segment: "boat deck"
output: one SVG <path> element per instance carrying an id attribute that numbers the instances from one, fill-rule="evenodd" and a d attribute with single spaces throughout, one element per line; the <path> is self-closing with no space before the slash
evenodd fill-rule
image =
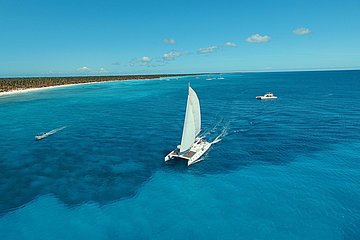
<path id="1" fill-rule="evenodd" d="M 190 151 L 182 156 L 185 156 L 183 157 L 189 158 L 193 157 L 196 153 L 197 152 Z"/>

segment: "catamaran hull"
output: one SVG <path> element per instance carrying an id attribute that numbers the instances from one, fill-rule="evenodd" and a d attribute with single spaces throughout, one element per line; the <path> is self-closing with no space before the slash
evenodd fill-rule
<path id="1" fill-rule="evenodd" d="M 169 153 L 165 158 L 165 162 L 170 160 L 177 159 L 187 160 L 188 162 L 188 166 L 200 161 L 202 156 L 209 150 L 212 144 L 203 139 L 200 139 L 200 140 L 194 143 L 190 150 L 183 154 L 178 154 L 175 150 Z"/>

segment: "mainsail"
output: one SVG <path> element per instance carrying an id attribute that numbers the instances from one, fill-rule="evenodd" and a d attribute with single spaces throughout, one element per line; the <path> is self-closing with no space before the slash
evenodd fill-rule
<path id="1" fill-rule="evenodd" d="M 201 120 L 200 105 L 199 100 L 195 91 L 189 86 L 189 90 L 186 109 L 184 125 L 183 130 L 181 143 L 180 148 L 180 152 L 182 152 L 186 151 L 191 147 L 195 140 L 196 136 L 200 133 L 201 129 Z"/>

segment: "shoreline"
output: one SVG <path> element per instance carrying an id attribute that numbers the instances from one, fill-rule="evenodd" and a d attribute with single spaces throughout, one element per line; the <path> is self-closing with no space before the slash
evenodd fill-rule
<path id="1" fill-rule="evenodd" d="M 26 93 L 39 91 L 43 90 L 47 90 L 65 87 L 68 87 L 81 85 L 96 84 L 113 82 L 128 81 L 137 81 L 156 80 L 169 79 L 187 77 L 187 76 L 182 75 L 184 76 L 179 75 L 179 76 L 160 77 L 154 78 L 148 78 L 130 79 L 132 78 L 126 79 L 111 80 L 105 81 L 97 81 L 85 82 L 66 84 L 58 85 L 42 87 L 28 88 L 22 88 L 11 90 L 0 92 L 0 97 L 9 96 Z"/>
<path id="2" fill-rule="evenodd" d="M 54 89 L 63 87 L 67 87 L 80 85 L 91 84 L 95 84 L 109 82 L 116 82 L 116 80 L 114 81 L 110 81 L 92 82 L 85 83 L 67 84 L 51 86 L 36 88 L 29 88 L 12 90 L 1 92 L 0 93 L 0 97 L 5 96 L 20 94 L 24 93 L 33 92 L 37 91 Z M 123 80 L 117 80 L 120 81 L 125 81 Z"/>

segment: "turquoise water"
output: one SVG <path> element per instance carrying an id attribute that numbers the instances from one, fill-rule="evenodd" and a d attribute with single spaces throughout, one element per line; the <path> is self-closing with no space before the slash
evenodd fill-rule
<path id="1" fill-rule="evenodd" d="M 246 239 L 358 239 L 360 235 L 360 71 L 334 71 L 327 72 L 261 73 L 223 74 L 224 80 L 207 81 L 208 76 L 144 81 L 113 82 L 60 88 L 0 98 L 0 239 Z M 180 142 L 189 80 L 198 94 L 202 107 L 203 129 L 209 140 L 221 135 L 222 141 L 214 145 L 202 161 L 188 168 L 178 162 L 164 164 L 163 157 Z M 41 141 L 34 141 L 35 134 L 61 127 L 68 127 Z M 257 101 L 254 97 L 272 90 L 279 98 L 275 101 Z"/>

